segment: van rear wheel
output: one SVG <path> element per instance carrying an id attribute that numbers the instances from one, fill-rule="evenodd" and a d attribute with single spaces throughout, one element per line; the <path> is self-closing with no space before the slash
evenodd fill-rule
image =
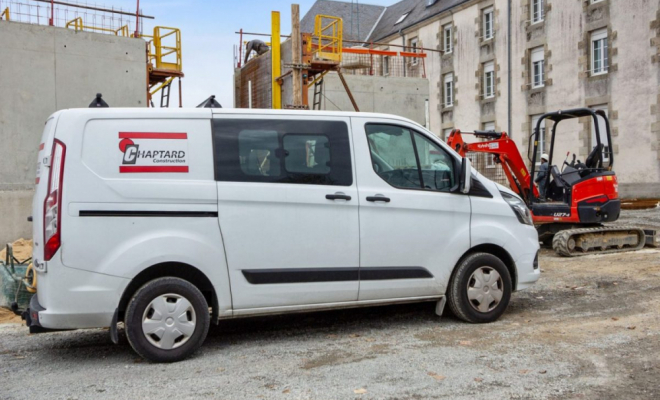
<path id="1" fill-rule="evenodd" d="M 153 280 L 144 285 L 135 293 L 128 306 L 125 319 L 126 335 L 132 347 L 140 356 L 155 362 L 175 362 L 187 358 L 201 346 L 207 335 L 210 323 L 208 305 L 202 293 L 193 284 L 180 278 L 166 277 Z"/>
<path id="2" fill-rule="evenodd" d="M 451 310 L 461 320 L 473 323 L 486 323 L 495 321 L 503 314 L 509 303 L 512 291 L 512 282 L 510 274 L 504 263 L 496 256 L 486 253 L 474 253 L 463 259 L 458 266 L 450 282 L 448 290 L 448 302 Z"/>

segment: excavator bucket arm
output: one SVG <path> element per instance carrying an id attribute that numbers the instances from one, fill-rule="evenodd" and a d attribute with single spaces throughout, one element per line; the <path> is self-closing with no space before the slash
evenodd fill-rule
<path id="1" fill-rule="evenodd" d="M 458 129 L 454 129 L 447 139 L 447 143 L 464 158 L 468 152 L 475 152 L 491 154 L 495 157 L 495 161 L 501 164 L 508 181 L 512 190 L 518 194 L 529 204 L 532 198 L 529 192 L 531 184 L 531 177 L 519 150 L 514 141 L 510 139 L 506 132 L 481 131 L 469 132 L 462 132 Z M 471 134 L 480 139 L 486 139 L 483 141 L 471 143 L 466 143 L 463 138 L 463 134 Z M 536 187 L 533 187 L 533 195 L 538 198 L 538 191 Z"/>

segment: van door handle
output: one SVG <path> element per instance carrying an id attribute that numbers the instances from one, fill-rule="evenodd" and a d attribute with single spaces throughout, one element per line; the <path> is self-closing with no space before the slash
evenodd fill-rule
<path id="1" fill-rule="evenodd" d="M 349 201 L 351 200 L 351 196 L 346 195 L 342 194 L 328 194 L 324 197 L 329 200 L 344 200 Z"/>
<path id="2" fill-rule="evenodd" d="M 367 201 L 372 202 L 384 202 L 388 203 L 390 202 L 390 198 L 382 196 L 368 196 L 366 199 Z"/>

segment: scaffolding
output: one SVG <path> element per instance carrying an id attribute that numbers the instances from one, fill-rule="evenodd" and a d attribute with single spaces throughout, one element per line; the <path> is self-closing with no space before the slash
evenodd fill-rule
<path id="1" fill-rule="evenodd" d="M 314 33 L 300 33 L 298 24 L 292 19 L 292 36 L 280 35 L 280 12 L 272 11 L 272 29 L 271 34 L 245 32 L 241 29 L 235 33 L 240 35 L 239 45 L 234 47 L 234 68 L 253 74 L 255 67 L 251 62 L 242 66 L 244 41 L 244 36 L 263 36 L 270 37 L 271 48 L 270 61 L 272 81 L 269 90 L 258 82 L 248 82 L 248 99 L 262 98 L 261 92 L 271 93 L 271 105 L 273 109 L 285 108 L 312 109 L 320 109 L 323 95 L 323 78 L 330 72 L 336 72 L 355 110 L 360 111 L 344 78 L 344 74 L 420 78 L 426 78 L 426 64 L 427 52 L 443 52 L 439 50 L 420 47 L 414 48 L 387 43 L 365 42 L 345 39 L 342 18 L 325 15 L 315 15 Z M 282 58 L 280 48 L 281 38 L 292 38 L 299 33 L 301 40 L 300 52 L 302 56 L 300 60 L 282 64 Z M 285 80 L 300 75 L 303 83 L 301 90 L 293 89 L 293 104 L 281 104 L 282 90 Z M 345 43 L 353 43 L 356 47 L 346 47 Z M 289 69 L 283 75 L 280 66 Z M 313 87 L 313 96 L 310 102 L 310 91 Z M 263 101 L 257 101 L 257 106 L 263 106 Z M 296 41 L 292 40 L 291 47 L 296 47 Z M 390 47 L 401 50 L 382 50 Z M 242 91 L 240 81 L 236 87 Z M 253 107 L 252 101 L 249 101 L 248 107 Z M 293 78 L 294 87 L 298 79 Z M 245 104 L 242 100 L 236 104 Z M 302 99 L 296 99 L 299 94 Z"/>
<path id="2" fill-rule="evenodd" d="M 161 94 L 160 107 L 169 107 L 171 85 L 176 78 L 178 80 L 179 98 L 179 107 L 182 107 L 181 86 L 181 80 L 184 76 L 182 67 L 181 31 L 177 28 L 157 26 L 153 30 L 153 35 L 140 35 L 147 41 L 148 57 L 147 67 L 148 81 L 147 89 L 148 99 L 148 104 L 154 108 L 153 97 L 159 90 Z"/>

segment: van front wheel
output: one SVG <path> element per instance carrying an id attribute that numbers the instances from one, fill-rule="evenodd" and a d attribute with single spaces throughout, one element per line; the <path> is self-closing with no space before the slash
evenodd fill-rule
<path id="1" fill-rule="evenodd" d="M 473 323 L 486 323 L 495 321 L 501 316 L 507 307 L 510 300 L 512 289 L 512 282 L 510 274 L 507 268 L 501 260 L 493 255 L 486 253 L 474 253 L 462 260 L 458 266 L 450 282 L 448 290 L 448 302 L 452 311 L 459 319 Z"/>
<path id="2" fill-rule="evenodd" d="M 193 285 L 189 282 L 179 278 L 167 277 L 153 280 L 141 287 L 135 294 L 129 303 L 125 317 L 126 333 L 130 344 L 139 355 L 154 362 L 174 362 L 182 360 L 193 353 L 201 346 L 207 335 L 210 323 L 208 305 L 202 293 Z"/>

